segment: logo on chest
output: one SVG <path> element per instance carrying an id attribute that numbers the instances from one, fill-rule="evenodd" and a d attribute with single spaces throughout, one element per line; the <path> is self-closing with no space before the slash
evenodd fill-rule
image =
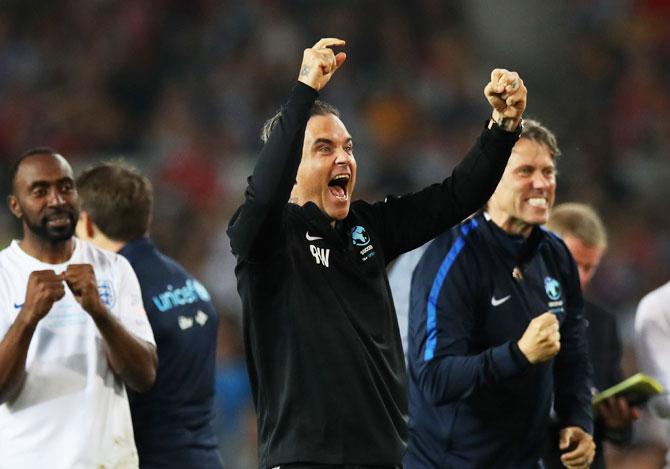
<path id="1" fill-rule="evenodd" d="M 551 277 L 545 277 L 544 284 L 545 292 L 549 300 L 548 305 L 550 311 L 555 313 L 559 313 L 563 311 L 563 302 L 561 298 L 561 287 L 559 282 L 555 279 Z"/>
<path id="2" fill-rule="evenodd" d="M 495 307 L 499 306 L 506 302 L 511 298 L 511 294 L 508 295 L 500 298 L 496 298 L 494 294 L 491 298 L 491 305 Z"/>
<path id="3" fill-rule="evenodd" d="M 111 282 L 107 280 L 101 280 L 97 286 L 101 302 L 109 309 L 111 309 L 115 302 L 115 296 L 113 287 Z"/>
<path id="4" fill-rule="evenodd" d="M 375 256 L 374 246 L 370 243 L 371 239 L 369 235 L 366 231 L 364 227 L 360 226 L 356 226 L 351 229 L 352 242 L 353 246 L 357 248 L 363 248 L 358 251 L 362 261 L 366 261 L 371 258 Z"/>

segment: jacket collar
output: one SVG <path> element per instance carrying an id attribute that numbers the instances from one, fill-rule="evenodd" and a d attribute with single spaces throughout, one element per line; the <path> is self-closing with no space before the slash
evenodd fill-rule
<path id="1" fill-rule="evenodd" d="M 336 221 L 334 229 L 331 226 L 332 219 L 325 214 L 312 202 L 307 202 L 304 206 L 300 207 L 301 213 L 309 225 L 319 236 L 323 236 L 326 240 L 335 245 L 346 245 L 350 234 L 347 228 L 349 225 L 348 221 L 351 214 L 351 210 L 346 219 L 340 221 Z"/>
<path id="2" fill-rule="evenodd" d="M 488 228 L 484 231 L 492 245 L 505 252 L 506 256 L 512 258 L 517 266 L 523 268 L 537 253 L 547 237 L 547 231 L 540 225 L 534 225 L 528 239 L 520 235 L 507 233 L 491 220 L 490 216 L 485 212 L 481 212 L 478 216 L 483 223 Z"/>
<path id="3" fill-rule="evenodd" d="M 128 242 L 118 251 L 118 255 L 119 254 L 127 258 L 131 258 L 140 252 L 144 252 L 155 249 L 154 245 L 150 238 L 145 236 Z"/>

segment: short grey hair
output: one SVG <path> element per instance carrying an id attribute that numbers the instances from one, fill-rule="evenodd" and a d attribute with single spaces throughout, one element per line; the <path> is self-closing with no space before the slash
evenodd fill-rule
<path id="1" fill-rule="evenodd" d="M 312 105 L 309 112 L 309 117 L 320 115 L 326 115 L 331 114 L 340 117 L 340 112 L 336 107 L 324 101 L 316 100 Z M 267 143 L 271 134 L 282 115 L 283 109 L 281 109 L 265 122 L 261 130 L 260 138 L 263 143 Z"/>
<path id="2" fill-rule="evenodd" d="M 567 235 L 575 237 L 582 242 L 588 247 L 593 247 L 605 250 L 608 244 L 608 240 L 607 233 L 601 218 L 593 208 L 589 205 L 581 203 L 564 203 L 555 207 L 551 212 L 546 227 L 563 237 Z"/>

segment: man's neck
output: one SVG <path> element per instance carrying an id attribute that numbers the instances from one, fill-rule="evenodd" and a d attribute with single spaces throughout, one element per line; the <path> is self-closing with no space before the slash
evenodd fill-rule
<path id="1" fill-rule="evenodd" d="M 98 232 L 96 236 L 88 240 L 90 243 L 102 249 L 117 253 L 127 244 L 121 241 L 117 241 L 113 240 Z"/>
<path id="2" fill-rule="evenodd" d="M 68 261 L 71 257 L 74 249 L 74 240 L 71 238 L 67 240 L 59 242 L 53 242 L 25 234 L 24 237 L 19 243 L 20 248 L 27 254 L 44 263 L 51 264 L 61 264 Z"/>
<path id="3" fill-rule="evenodd" d="M 504 213 L 499 213 L 495 211 L 488 211 L 489 216 L 492 221 L 504 231 L 509 234 L 515 235 L 519 235 L 527 239 L 530 235 L 533 229 L 534 225 L 525 222 L 517 218 L 508 215 Z"/>
<path id="4" fill-rule="evenodd" d="M 116 253 L 117 253 L 125 246 L 126 242 L 111 239 L 89 218 L 86 212 L 82 212 L 85 216 L 80 219 L 77 225 L 76 233 L 79 238 L 99 248 Z"/>

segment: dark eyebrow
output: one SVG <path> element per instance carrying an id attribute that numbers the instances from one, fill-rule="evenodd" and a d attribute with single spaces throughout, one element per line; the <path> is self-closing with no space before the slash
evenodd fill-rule
<path id="1" fill-rule="evenodd" d="M 329 139 L 323 138 L 319 138 L 314 141 L 313 146 L 315 146 L 322 143 L 332 145 L 333 143 L 333 141 Z"/>
<path id="2" fill-rule="evenodd" d="M 50 184 L 48 182 L 44 181 L 36 181 L 34 182 L 28 186 L 28 190 L 31 191 L 36 188 L 40 187 L 48 187 Z"/>
<path id="3" fill-rule="evenodd" d="M 58 185 L 67 182 L 74 184 L 74 180 L 70 177 L 65 177 L 53 182 L 42 180 L 35 181 L 27 187 L 29 191 L 31 191 L 39 187 L 39 188 L 48 187 L 53 184 Z"/>
<path id="4" fill-rule="evenodd" d="M 322 143 L 330 145 L 332 145 L 335 143 L 331 140 L 326 138 L 319 138 L 314 141 L 313 146 L 315 146 Z M 352 137 L 348 137 L 344 142 L 345 144 L 349 143 L 353 143 Z"/>

